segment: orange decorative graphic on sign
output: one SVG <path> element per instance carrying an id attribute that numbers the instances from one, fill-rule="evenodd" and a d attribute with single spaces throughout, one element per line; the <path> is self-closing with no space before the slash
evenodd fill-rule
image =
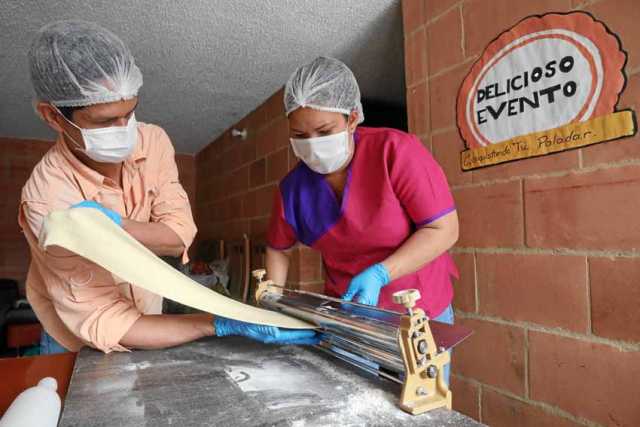
<path id="1" fill-rule="evenodd" d="M 457 120 L 459 129 L 467 148 L 461 155 L 463 171 L 522 158 L 542 155 L 577 147 L 571 144 L 559 150 L 557 144 L 552 151 L 544 143 L 537 149 L 528 149 L 518 155 L 505 154 L 504 147 L 527 135 L 535 135 L 558 128 L 566 130 L 568 125 L 590 122 L 594 118 L 614 113 L 619 95 L 625 85 L 624 66 L 627 58 L 617 37 L 608 30 L 603 23 L 582 12 L 565 14 L 551 14 L 526 18 L 491 42 L 465 78 L 459 91 L 457 102 Z M 618 138 L 634 134 L 636 129 L 633 113 L 611 119 L 620 133 L 606 135 Z M 589 138 L 589 145 L 606 139 Z M 470 158 L 491 160 L 469 162 Z M 500 150 L 501 155 L 490 155 L 495 150 Z M 474 150 L 480 150 L 480 155 L 474 155 Z"/>

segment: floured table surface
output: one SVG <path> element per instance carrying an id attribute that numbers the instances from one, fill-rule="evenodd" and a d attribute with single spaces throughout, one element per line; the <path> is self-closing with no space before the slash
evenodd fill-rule
<path id="1" fill-rule="evenodd" d="M 124 426 L 353 426 L 375 425 L 440 426 L 481 426 L 477 422 L 457 412 L 441 409 L 417 416 L 408 415 L 396 407 L 400 386 L 364 373 L 338 360 L 311 348 L 264 345 L 236 337 L 207 339 L 167 350 L 104 354 L 90 349 L 83 349 L 78 356 L 60 423 L 61 427 Z"/>

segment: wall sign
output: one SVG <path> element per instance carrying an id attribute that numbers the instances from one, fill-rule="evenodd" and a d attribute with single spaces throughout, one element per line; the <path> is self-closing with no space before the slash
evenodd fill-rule
<path id="1" fill-rule="evenodd" d="M 467 149 L 461 153 L 461 166 L 464 171 L 515 160 L 548 154 L 633 135 L 636 131 L 635 115 L 631 110 L 615 111 L 618 98 L 626 83 L 624 72 L 626 54 L 622 49 L 618 38 L 607 29 L 603 23 L 582 11 L 565 14 L 550 14 L 526 18 L 490 43 L 464 80 L 459 91 L 457 101 L 457 123 Z"/>

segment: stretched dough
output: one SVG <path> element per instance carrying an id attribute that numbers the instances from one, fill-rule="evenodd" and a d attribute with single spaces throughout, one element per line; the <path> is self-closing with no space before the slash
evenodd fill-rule
<path id="1" fill-rule="evenodd" d="M 298 329 L 313 328 L 314 326 L 300 320 L 275 312 L 262 309 L 239 302 L 215 292 L 197 283 L 167 264 L 118 226 L 102 213 L 93 209 L 70 209 L 52 212 L 45 220 L 40 241 L 44 248 L 51 246 L 59 246 L 77 254 L 97 264 L 126 281 L 159 295 L 188 306 L 217 315 L 241 321 L 287 328 Z"/>

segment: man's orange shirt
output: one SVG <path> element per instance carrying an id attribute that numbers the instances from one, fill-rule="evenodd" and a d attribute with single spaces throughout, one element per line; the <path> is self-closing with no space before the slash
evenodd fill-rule
<path id="1" fill-rule="evenodd" d="M 180 237 L 186 249 L 190 246 L 197 231 L 194 223 L 188 198 L 179 181 L 173 146 L 165 131 L 156 125 L 138 123 L 138 143 L 132 156 L 124 162 L 122 172 L 122 187 L 85 165 L 73 155 L 61 137 L 36 166 L 23 189 L 18 220 L 29 243 L 32 257 L 26 283 L 27 297 L 45 330 L 65 348 L 76 352 L 85 344 L 106 352 L 128 350 L 118 343 L 141 314 L 161 314 L 162 297 L 123 281 L 97 265 L 79 256 L 57 256 L 41 249 L 38 240 L 45 217 L 54 210 L 66 209 L 84 200 L 93 200 L 129 219 L 142 222 L 158 222 L 167 225 Z M 185 248 L 183 262 L 188 260 Z"/>

